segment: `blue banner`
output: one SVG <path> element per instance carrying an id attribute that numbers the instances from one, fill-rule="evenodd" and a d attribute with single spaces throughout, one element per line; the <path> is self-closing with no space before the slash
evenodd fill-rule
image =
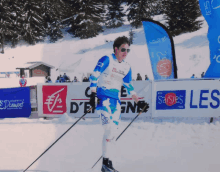
<path id="1" fill-rule="evenodd" d="M 177 69 L 176 65 L 175 54 L 174 45 L 172 37 L 168 32 L 168 31 L 165 26 L 158 22 L 153 20 L 147 19 L 148 20 L 143 19 L 142 22 L 149 53 L 154 79 L 157 80 L 172 79 L 177 78 Z"/>
<path id="2" fill-rule="evenodd" d="M 209 41 L 210 57 L 210 65 L 205 74 L 204 78 L 220 78 L 220 0 L 199 0 L 200 6 L 201 11 L 209 26 L 208 32 L 207 36 Z"/>
<path id="3" fill-rule="evenodd" d="M 157 91 L 156 106 L 156 110 L 162 110 L 181 109 L 185 109 L 186 90 L 173 90 L 169 91 Z"/>
<path id="4" fill-rule="evenodd" d="M 30 88 L 28 87 L 23 87 L 21 88 L 14 88 L 0 89 L 0 118 L 8 118 L 25 117 L 29 117 L 31 113 L 30 93 Z"/>

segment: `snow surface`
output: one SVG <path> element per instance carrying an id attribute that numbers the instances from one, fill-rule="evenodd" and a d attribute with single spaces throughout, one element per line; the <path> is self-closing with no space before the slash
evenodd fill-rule
<path id="1" fill-rule="evenodd" d="M 143 121 L 137 120 L 131 125 L 115 144 L 115 149 L 112 153 L 116 156 L 113 161 L 115 168 L 122 172 L 219 172 L 220 166 L 220 124 L 218 121 L 211 124 L 207 123 L 177 123 L 149 121 Z M 63 39 L 54 44 L 46 42 L 32 46 L 20 45 L 14 49 L 6 47 L 4 55 L 0 54 L 1 61 L 0 66 L 1 71 L 13 71 L 17 66 L 29 61 L 43 61 L 52 65 L 61 70 L 66 69 L 71 70 L 67 74 L 73 79 L 74 75 L 80 77 L 84 74 L 91 72 L 99 58 L 106 54 L 112 53 L 112 45 L 115 38 L 123 35 L 127 35 L 131 28 L 129 23 L 117 29 L 108 29 L 103 33 L 94 38 L 83 40 L 76 38 L 72 38 L 67 32 Z M 65 114 L 60 118 L 51 120 L 18 118 L 14 119 L 4 119 L 0 120 L 0 171 L 15 172 L 19 172 L 25 169 L 37 158 L 77 120 Z M 103 131 L 98 119 L 86 119 L 85 121 L 81 121 L 76 125 L 72 129 L 35 163 L 30 167 L 28 171 L 35 172 L 101 172 L 101 160 L 91 171 L 91 168 L 101 155 L 101 151 L 102 135 Z M 204 20 L 203 28 L 195 32 L 184 34 L 174 37 L 174 39 L 179 78 L 190 78 L 193 73 L 199 78 L 202 72 L 207 70 L 210 63 L 209 58 L 209 44 L 206 36 L 208 28 L 207 24 Z M 134 29 L 135 35 L 134 44 L 131 45 L 131 51 L 126 60 L 132 65 L 133 71 L 133 78 L 136 79 L 136 74 L 140 73 L 143 78 L 146 73 L 151 79 L 153 78 L 146 43 L 143 32 L 143 28 Z M 119 130 L 119 134 L 128 125 L 130 121 L 122 121 Z M 52 80 L 54 81 L 60 71 L 52 70 Z M 162 16 L 156 16 L 155 20 L 162 21 Z M 81 59 L 80 65 L 74 65 Z M 72 66 L 76 66 L 74 70 Z"/>

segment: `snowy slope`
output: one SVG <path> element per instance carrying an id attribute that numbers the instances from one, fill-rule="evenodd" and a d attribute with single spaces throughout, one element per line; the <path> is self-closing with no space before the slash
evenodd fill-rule
<path id="1" fill-rule="evenodd" d="M 116 143 L 116 149 L 112 152 L 115 156 L 114 162 L 115 168 L 122 172 L 196 172 L 218 172 L 220 168 L 219 157 L 220 159 L 220 123 L 216 122 L 213 124 L 204 123 L 200 124 L 174 123 L 161 123 L 143 122 L 139 121 L 132 124 Z M 24 62 L 41 60 L 58 68 L 72 70 L 66 73 L 70 75 L 72 80 L 74 76 L 80 76 L 84 73 L 89 72 L 93 69 L 96 62 L 101 56 L 112 52 L 112 44 L 114 39 L 119 36 L 128 34 L 131 27 L 127 24 L 118 29 L 108 29 L 97 37 L 86 40 L 81 40 L 77 38 L 72 38 L 66 33 L 65 38 L 52 45 L 47 42 L 33 46 L 21 45 L 15 49 L 5 48 L 5 54 L 0 54 L 1 61 L 0 66 L 1 71 L 12 70 Z M 0 133 L 1 137 L 0 146 L 0 171 L 7 171 L 19 172 L 25 169 L 76 121 L 65 114 L 59 119 L 48 120 L 38 119 L 4 119 L 0 120 Z M 84 172 L 89 171 L 96 172 L 100 172 L 101 165 L 101 161 L 91 170 L 91 168 L 101 155 L 102 128 L 99 124 L 99 119 L 86 119 L 75 126 L 33 165 L 28 170 L 34 172 Z M 206 35 L 208 28 L 207 24 L 204 20 L 203 28 L 196 32 L 184 34 L 174 37 L 179 78 L 189 78 L 194 72 L 198 78 L 202 72 L 206 70 L 209 65 L 209 54 L 208 41 Z M 153 78 L 147 48 L 143 34 L 143 28 L 135 29 L 135 40 L 133 45 L 131 45 L 131 52 L 127 59 L 133 67 L 133 76 L 135 80 L 137 72 L 141 73 L 143 78 L 146 73 L 151 79 Z M 122 121 L 120 126 L 119 133 L 129 124 L 129 121 Z M 54 70 L 52 73 L 53 82 L 59 73 Z M 163 16 L 155 16 L 156 20 L 160 21 Z M 73 65 L 81 59 L 80 65 Z"/>
<path id="2" fill-rule="evenodd" d="M 52 81 L 54 81 L 59 74 L 64 74 L 63 69 L 70 77 L 72 81 L 75 75 L 81 81 L 83 74 L 91 73 L 100 57 L 113 52 L 113 41 L 119 36 L 123 35 L 128 36 L 131 26 L 126 24 L 117 29 L 108 29 L 104 32 L 93 38 L 81 40 L 78 38 L 72 38 L 69 34 L 64 31 L 65 37 L 55 43 L 49 43 L 47 42 L 33 46 L 29 46 L 21 45 L 14 49 L 6 48 L 5 53 L 0 55 L 1 61 L 0 67 L 1 71 L 15 70 L 16 67 L 21 64 L 28 61 L 36 61 L 41 60 L 56 67 L 52 71 Z M 198 77 L 200 77 L 201 73 L 206 71 L 210 63 L 209 58 L 209 50 L 207 36 L 208 26 L 203 17 L 200 17 L 204 22 L 202 29 L 192 33 L 187 33 L 174 37 L 174 40 L 179 78 L 189 78 L 193 73 Z M 143 78 L 146 73 L 152 80 L 153 77 L 147 48 L 143 28 L 133 29 L 134 33 L 134 44 L 131 45 L 131 51 L 126 59 L 131 65 L 133 69 L 133 79 L 136 79 L 137 73 L 140 73 Z M 154 16 L 154 19 L 163 23 L 163 15 Z M 76 63 L 80 61 L 80 64 Z"/>

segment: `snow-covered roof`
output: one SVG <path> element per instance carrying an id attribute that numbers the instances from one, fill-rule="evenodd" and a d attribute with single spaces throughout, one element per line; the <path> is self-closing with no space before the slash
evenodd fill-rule
<path id="1" fill-rule="evenodd" d="M 18 69 L 32 69 L 38 66 L 43 65 L 44 65 L 52 69 L 55 68 L 55 67 L 44 62 L 38 61 L 34 61 L 36 62 L 28 62 L 19 67 L 15 68 Z"/>

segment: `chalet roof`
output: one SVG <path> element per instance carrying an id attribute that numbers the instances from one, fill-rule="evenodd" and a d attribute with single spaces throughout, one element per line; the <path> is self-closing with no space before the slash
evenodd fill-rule
<path id="1" fill-rule="evenodd" d="M 55 67 L 44 62 L 38 61 L 34 61 L 36 62 L 28 62 L 19 67 L 15 68 L 18 69 L 32 69 L 38 66 L 43 65 L 44 65 L 52 69 L 55 68 Z"/>

